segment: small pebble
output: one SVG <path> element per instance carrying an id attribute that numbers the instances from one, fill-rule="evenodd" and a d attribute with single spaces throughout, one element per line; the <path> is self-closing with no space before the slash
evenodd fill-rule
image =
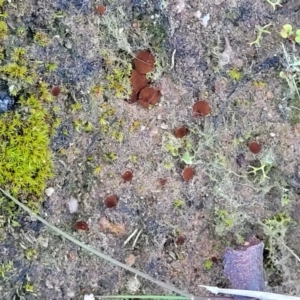
<path id="1" fill-rule="evenodd" d="M 77 212 L 78 210 L 78 200 L 72 197 L 71 198 L 68 202 L 69 212 L 72 214 Z"/>
<path id="2" fill-rule="evenodd" d="M 95 300 L 95 298 L 93 294 L 87 295 L 88 294 L 84 295 L 84 300 Z"/>
<path id="3" fill-rule="evenodd" d="M 275 133 L 271 132 L 270 135 L 270 137 L 275 137 L 277 135 Z"/>
<path id="4" fill-rule="evenodd" d="M 55 190 L 53 189 L 55 188 L 50 187 L 45 189 L 45 194 L 49 197 L 51 197 Z"/>
<path id="5" fill-rule="evenodd" d="M 210 14 L 208 14 L 204 16 L 201 20 L 201 24 L 205 27 L 209 26 L 208 25 L 209 19 L 210 21 Z"/>

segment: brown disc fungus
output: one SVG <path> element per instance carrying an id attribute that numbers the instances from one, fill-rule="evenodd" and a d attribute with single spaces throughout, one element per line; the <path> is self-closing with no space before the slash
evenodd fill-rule
<path id="1" fill-rule="evenodd" d="M 152 71 L 154 69 L 155 59 L 155 58 L 151 52 L 147 50 L 142 50 L 144 51 L 139 51 L 135 59 L 134 60 L 134 64 L 136 71 L 137 71 L 141 74 L 145 74 Z"/>
<path id="2" fill-rule="evenodd" d="M 188 181 L 192 179 L 195 173 L 193 168 L 189 167 L 185 167 L 182 173 L 182 176 L 185 181 Z"/>
<path id="3" fill-rule="evenodd" d="M 176 240 L 176 244 L 180 245 L 184 244 L 184 243 L 186 239 L 184 236 L 180 235 L 181 236 L 178 236 Z"/>
<path id="4" fill-rule="evenodd" d="M 249 143 L 248 147 L 249 149 L 252 153 L 257 154 L 261 151 L 261 146 L 258 142 L 254 141 L 250 143 Z"/>
<path id="5" fill-rule="evenodd" d="M 165 186 L 167 182 L 167 179 L 163 178 L 161 178 L 160 177 L 159 182 L 161 186 Z"/>
<path id="6" fill-rule="evenodd" d="M 123 180 L 126 182 L 127 181 L 131 181 L 133 177 L 133 173 L 130 171 L 126 171 L 122 176 Z"/>
<path id="7" fill-rule="evenodd" d="M 214 263 L 217 263 L 218 261 L 217 257 L 213 256 L 209 259 Z"/>
<path id="8" fill-rule="evenodd" d="M 56 97 L 60 94 L 60 90 L 61 91 L 59 86 L 53 86 L 51 90 L 51 94 L 55 97 Z"/>
<path id="9" fill-rule="evenodd" d="M 97 7 L 96 5 L 96 9 L 97 13 L 102 14 L 104 14 L 106 10 L 106 7 L 102 5 L 98 5 Z"/>
<path id="10" fill-rule="evenodd" d="M 76 230 L 87 231 L 89 230 L 89 228 L 88 224 L 84 221 L 77 221 L 75 224 L 75 228 Z"/>
<path id="11" fill-rule="evenodd" d="M 133 90 L 133 91 L 138 92 L 139 92 L 144 88 L 148 86 L 148 82 L 146 76 L 143 74 L 141 74 L 135 70 L 133 70 L 131 74 L 131 78 L 130 79 Z"/>
<path id="12" fill-rule="evenodd" d="M 151 105 L 156 105 L 159 99 L 159 93 L 156 89 L 148 87 L 144 87 L 146 88 L 142 89 L 140 93 L 139 92 L 138 102 L 140 105 L 146 108 L 150 107 L 148 106 Z"/>
<path id="13" fill-rule="evenodd" d="M 137 102 L 138 100 L 138 92 L 134 91 L 133 91 L 131 95 L 129 101 L 128 99 L 128 103 L 132 104 L 133 103 Z"/>
<path id="14" fill-rule="evenodd" d="M 106 197 L 104 201 L 105 206 L 108 208 L 113 208 L 117 206 L 118 200 L 116 196 L 115 195 L 111 195 L 107 197 Z"/>
<path id="15" fill-rule="evenodd" d="M 180 138 L 182 138 L 187 135 L 187 129 L 184 127 L 180 127 L 176 129 L 174 133 L 175 137 Z"/>
<path id="16" fill-rule="evenodd" d="M 194 102 L 193 109 L 193 113 L 194 117 L 201 116 L 205 116 L 211 113 L 211 108 L 209 104 L 205 101 L 199 101 L 195 103 Z"/>

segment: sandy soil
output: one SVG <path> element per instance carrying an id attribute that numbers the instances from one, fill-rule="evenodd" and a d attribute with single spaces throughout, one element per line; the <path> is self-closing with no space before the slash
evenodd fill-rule
<path id="1" fill-rule="evenodd" d="M 236 245 L 251 235 L 257 235 L 269 249 L 277 241 L 272 234 L 267 234 L 262 223 L 281 213 L 289 215 L 292 221 L 280 231 L 285 244 L 299 254 L 300 239 L 299 220 L 299 191 L 300 183 L 297 172 L 300 154 L 300 128 L 290 120 L 291 101 L 287 100 L 288 86 L 278 73 L 286 68 L 282 42 L 290 54 L 293 50 L 291 43 L 281 38 L 279 32 L 283 24 L 288 23 L 300 29 L 300 6 L 297 0 L 284 1 L 275 10 L 264 0 L 143 1 L 135 0 L 111 1 L 63 0 L 37 1 L 11 1 L 7 6 L 10 24 L 20 23 L 34 32 L 39 29 L 52 38 L 46 47 L 31 46 L 28 50 L 36 60 L 57 62 L 58 68 L 51 74 L 40 74 L 52 85 L 60 85 L 63 91 L 54 102 L 60 109 L 61 125 L 52 140 L 56 175 L 47 184 L 55 190 L 49 198 L 45 195 L 40 214 L 48 221 L 99 250 L 156 278 L 173 284 L 196 295 L 208 295 L 198 285 L 203 284 L 230 287 L 224 275 L 222 263 L 225 247 Z M 38 222 L 22 212 L 18 219 L 21 227 L 13 228 L 7 227 L 0 241 L 0 256 L 2 266 L 12 260 L 13 266 L 0 281 L 1 299 L 83 299 L 83 295 L 92 293 L 99 296 L 134 293 L 166 294 L 164 290 L 144 280 L 136 291 L 127 287 L 134 275 L 97 258 L 55 235 Z M 157 65 L 149 80 L 161 91 L 160 103 L 149 110 L 118 98 L 109 89 L 95 94 L 92 87 L 103 84 L 110 69 L 105 56 L 105 51 L 121 60 L 133 57 L 138 50 L 149 48 L 156 57 Z M 295 259 L 285 247 L 276 245 L 274 250 L 266 249 L 265 257 L 267 290 L 299 295 L 299 269 Z M 185 164 L 181 157 L 187 152 L 192 156 L 195 175 L 191 181 L 183 181 L 182 174 Z M 194 117 L 192 107 L 197 100 L 206 100 L 212 108 L 209 116 Z M 256 177 L 249 174 L 249 165 L 258 166 L 265 161 L 269 167 L 267 179 L 260 183 L 260 172 Z M 259 46 L 248 44 L 256 39 L 256 27 L 268 25 L 271 34 L 264 34 Z M 118 196 L 118 206 L 112 209 L 104 207 L 104 199 L 111 194 Z M 174 138 L 174 129 L 185 125 L 189 134 L 182 140 Z M 89 231 L 77 232 L 73 226 L 79 219 L 88 222 Z M 258 141 L 263 149 L 258 155 L 249 152 L 248 143 Z M 75 127 L 75 120 L 84 120 L 92 125 L 91 131 Z M 79 207 L 76 213 L 70 214 L 68 203 L 72 197 L 78 201 Z M 124 246 L 124 242 L 136 229 L 141 232 L 134 248 L 132 239 Z M 121 175 L 128 170 L 133 172 L 132 182 L 124 182 Z M 100 15 L 94 8 L 101 4 L 106 6 L 106 14 Z M 29 259 L 25 257 L 26 249 L 35 249 L 34 257 Z M 33 292 L 25 292 L 26 283 L 33 284 Z M 175 156 L 165 149 L 174 146 L 177 150 Z M 104 116 L 108 129 L 100 124 L 99 119 Z M 121 131 L 123 138 L 117 142 L 115 135 Z M 294 55 L 300 57 L 300 47 L 296 46 Z M 74 110 L 74 103 L 81 103 L 81 109 Z M 159 181 L 166 178 L 166 184 L 162 186 Z M 184 243 L 178 242 L 178 237 L 184 237 Z M 117 159 L 108 159 L 113 153 Z M 232 71 L 241 78 L 235 78 Z"/>

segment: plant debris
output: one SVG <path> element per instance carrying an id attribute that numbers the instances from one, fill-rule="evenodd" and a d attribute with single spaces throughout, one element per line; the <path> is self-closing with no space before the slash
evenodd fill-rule
<path id="1" fill-rule="evenodd" d="M 115 224 L 111 222 L 105 217 L 104 216 L 99 219 L 99 225 L 102 231 L 103 231 L 107 233 L 111 233 L 119 236 L 125 233 L 125 225 L 123 224 Z"/>
<path id="2" fill-rule="evenodd" d="M 230 281 L 233 289 L 238 289 L 250 290 L 259 291 L 264 291 L 265 287 L 264 282 L 263 258 L 263 254 L 264 244 L 256 238 L 252 237 L 242 246 L 236 250 L 229 248 L 225 251 L 224 260 L 224 272 Z M 238 300 L 250 300 L 249 298 L 240 296 L 236 296 L 235 299 Z"/>

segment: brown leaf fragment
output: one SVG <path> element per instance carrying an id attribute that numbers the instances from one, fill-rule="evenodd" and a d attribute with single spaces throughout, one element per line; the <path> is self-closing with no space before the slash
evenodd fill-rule
<path id="1" fill-rule="evenodd" d="M 129 266 L 130 266 L 134 265 L 136 258 L 133 254 L 129 254 L 125 259 L 125 263 Z"/>
<path id="2" fill-rule="evenodd" d="M 264 283 L 263 270 L 263 254 L 264 244 L 254 237 L 249 240 L 244 245 L 244 246 L 237 250 L 230 248 L 226 249 L 224 259 L 224 272 L 230 281 L 233 289 L 239 289 L 259 291 L 264 291 L 265 287 Z M 242 296 L 235 296 L 235 300 L 250 300 L 255 298 L 244 297 Z"/>
<path id="3" fill-rule="evenodd" d="M 125 225 L 123 224 L 115 224 L 109 221 L 108 220 L 106 217 L 101 217 L 99 220 L 99 225 L 102 231 L 106 232 L 107 233 L 111 233 L 117 235 L 121 235 L 125 233 Z"/>

